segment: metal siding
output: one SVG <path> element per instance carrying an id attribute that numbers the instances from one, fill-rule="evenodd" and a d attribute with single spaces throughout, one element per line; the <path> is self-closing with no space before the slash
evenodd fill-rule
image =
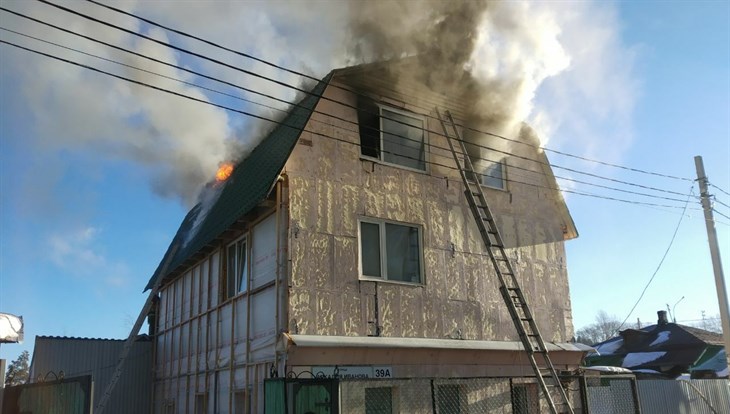
<path id="1" fill-rule="evenodd" d="M 36 337 L 34 360 L 34 382 L 47 375 L 49 380 L 53 378 L 51 371 L 57 375 L 62 371 L 65 377 L 84 375 L 92 375 L 94 395 L 93 404 L 98 403 L 112 375 L 124 343 L 122 340 Z M 125 362 L 124 369 L 105 412 L 116 413 L 148 412 L 150 408 L 152 369 L 152 341 L 139 341 L 134 344 Z"/>
<path id="2" fill-rule="evenodd" d="M 713 408 L 715 413 L 730 413 L 730 380 L 708 379 L 704 380 L 675 381 L 667 380 L 638 380 L 638 388 L 641 405 L 641 413 L 646 414 L 713 414 Z M 712 404 L 712 410 L 707 404 Z M 703 399 L 700 393 L 705 397 Z"/>

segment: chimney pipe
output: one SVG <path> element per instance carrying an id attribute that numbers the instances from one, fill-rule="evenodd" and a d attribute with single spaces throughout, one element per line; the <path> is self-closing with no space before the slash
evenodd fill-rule
<path id="1" fill-rule="evenodd" d="M 666 325 L 668 322 L 667 315 L 667 311 L 661 310 L 659 311 L 657 311 L 658 319 L 657 325 Z"/>

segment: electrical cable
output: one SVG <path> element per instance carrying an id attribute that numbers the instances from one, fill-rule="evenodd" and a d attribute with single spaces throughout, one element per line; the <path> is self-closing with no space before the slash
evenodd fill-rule
<path id="1" fill-rule="evenodd" d="M 0 40 L 0 44 L 6 44 L 23 50 L 84 68 L 141 86 L 147 87 L 161 92 L 165 92 L 179 97 L 186 98 L 193 101 L 206 104 L 262 120 L 270 122 L 294 129 L 301 133 L 303 130 L 269 118 L 249 112 L 193 97 L 187 95 L 132 79 L 83 64 L 29 48 L 12 43 L 4 40 Z M 615 201 L 632 204 L 668 208 L 682 208 L 677 206 L 648 203 L 603 196 L 599 195 L 571 190 L 545 186 L 513 180 L 505 179 L 505 181 L 509 181 L 529 186 L 591 197 Z M 352 145 L 359 145 L 359 144 L 312 131 L 307 131 L 309 133 Z M 430 164 L 439 166 L 453 170 L 457 168 L 446 165 L 430 162 Z"/>
<path id="2" fill-rule="evenodd" d="M 315 81 L 320 80 L 311 75 L 279 65 L 267 60 L 222 45 L 195 35 L 162 24 L 135 14 L 95 0 L 86 0 L 89 2 L 105 8 L 171 32 L 203 43 L 220 49 L 258 62 L 283 71 Z M 468 128 L 473 131 L 484 134 L 488 134 L 492 136 L 521 144 L 527 145 L 557 154 L 616 168 L 652 175 L 686 181 L 693 181 L 692 179 L 663 174 L 614 164 L 588 158 L 531 144 L 523 141 L 509 138 L 476 129 Z M 363 94 L 349 88 L 338 87 L 342 89 L 359 95 Z M 456 125 L 466 129 L 464 125 Z M 421 109 L 428 110 L 428 108 L 422 108 Z M 42 2 L 52 4 L 45 1 Z"/>
<path id="3" fill-rule="evenodd" d="M 94 22 L 107 26 L 181 52 L 209 61 L 236 71 L 268 81 L 284 87 L 293 89 L 299 92 L 311 95 L 311 91 L 291 85 L 281 81 L 244 69 L 226 63 L 209 57 L 136 32 L 93 17 L 60 5 L 55 4 L 46 0 L 36 0 L 40 2 Z M 634 186 L 655 191 L 659 191 L 668 192 L 668 191 L 646 186 L 625 182 L 620 180 L 610 179 L 594 174 L 590 174 L 576 170 L 553 165 L 554 167 L 581 174 L 585 174 L 597 178 Z M 522 141 L 511 139 L 487 132 L 477 130 L 472 128 L 457 124 L 459 126 L 484 134 L 510 140 L 511 141 L 526 144 Z M 356 106 L 351 105 L 322 96 L 317 97 L 334 102 L 358 110 Z M 282 68 L 277 66 L 277 68 L 315 80 L 317 79 L 308 75 Z M 136 18 L 138 17 L 122 10 L 99 4 L 100 5 L 114 10 L 120 13 L 129 15 Z M 174 30 L 150 21 L 145 22 L 170 30 Z M 431 133 L 437 133 L 439 132 L 429 130 L 424 127 L 424 131 Z M 390 119 L 391 121 L 404 124 L 404 122 L 394 119 Z M 670 192 L 679 195 L 684 196 L 684 193 Z M 540 161 L 530 159 L 529 161 L 541 163 Z M 263 59 L 251 58 L 263 62 Z M 424 114 L 428 117 L 435 119 L 435 118 L 427 114 Z M 502 151 L 491 148 L 489 149 L 500 152 Z M 179 30 L 174 33 L 183 34 Z M 268 61 L 267 64 L 274 65 Z M 677 177 L 670 177 L 673 178 L 682 179 Z"/>
<path id="4" fill-rule="evenodd" d="M 53 42 L 5 28 L 0 27 L 1 30 L 32 39 L 61 48 L 122 66 L 158 76 L 167 79 L 229 97 L 278 111 L 287 112 L 287 110 L 275 107 L 251 100 L 218 90 L 180 79 L 124 63 Z M 622 189 L 555 175 L 555 178 L 568 181 L 615 191 L 648 197 L 673 201 L 684 201 L 674 198 L 664 197 Z M 357 125 L 357 122 L 347 119 L 327 114 L 314 110 L 313 112 L 329 116 L 342 121 Z M 515 165 L 510 165 L 510 169 L 518 169 L 537 174 L 542 174 L 539 172 Z M 500 179 L 503 177 L 489 174 L 481 174 L 484 176 Z M 184 70 L 184 68 L 170 63 L 165 64 L 169 66 Z M 443 150 L 449 149 L 433 144 L 428 145 Z M 492 161 L 481 157 L 471 157 L 477 160 Z M 215 81 L 221 80 L 201 74 L 200 75 Z M 446 158 L 451 158 L 442 155 L 438 155 L 431 151 L 428 154 L 439 156 Z M 243 89 L 242 87 L 234 84 L 228 84 L 231 86 Z M 288 104 L 290 103 L 282 99 L 274 98 Z M 323 121 L 313 120 L 313 122 L 325 123 Z M 373 128 L 379 133 L 383 132 L 382 130 Z M 127 51 L 135 54 L 136 52 Z M 336 126 L 338 129 L 343 127 Z"/>
<path id="5" fill-rule="evenodd" d="M 686 210 L 690 199 L 694 189 L 695 188 L 691 187 L 690 192 L 687 199 L 683 210 L 672 236 L 668 246 L 663 255 L 656 269 L 645 286 L 637 300 L 626 317 L 623 321 L 619 326 L 611 337 L 612 337 L 619 333 L 621 329 L 627 321 L 640 302 L 647 290 L 650 285 L 658 273 L 673 244 L 679 229 L 684 217 L 684 213 Z"/>
<path id="6" fill-rule="evenodd" d="M 730 220 L 730 216 L 724 214 L 713 208 L 712 207 L 712 211 L 717 214 L 725 218 Z"/>
<path id="7" fill-rule="evenodd" d="M 726 195 L 730 196 L 730 193 L 729 193 L 721 188 L 713 184 L 708 182 L 709 185 L 715 188 Z"/>
<path id="8" fill-rule="evenodd" d="M 726 207 L 730 208 L 730 206 L 729 205 L 725 203 L 713 196 L 713 201 L 725 207 Z"/>

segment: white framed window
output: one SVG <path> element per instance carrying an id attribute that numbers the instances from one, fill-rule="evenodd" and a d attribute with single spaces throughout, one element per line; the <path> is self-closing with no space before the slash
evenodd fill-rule
<path id="1" fill-rule="evenodd" d="M 421 226 L 411 225 L 382 220 L 367 218 L 362 218 L 359 223 L 360 261 L 360 275 L 365 278 L 378 278 L 385 280 L 412 283 L 423 283 L 423 264 Z"/>
<path id="2" fill-rule="evenodd" d="M 232 297 L 241 292 L 246 291 L 248 282 L 248 249 L 247 236 L 244 236 L 228 245 L 226 253 L 227 265 L 225 276 L 225 280 L 221 287 L 224 289 L 224 300 Z"/>
<path id="3" fill-rule="evenodd" d="M 502 161 L 492 161 L 480 159 L 473 162 L 474 169 L 479 183 L 483 186 L 491 188 L 506 190 L 506 164 Z M 473 177 L 471 181 L 476 181 Z"/>
<path id="4" fill-rule="evenodd" d="M 426 171 L 426 147 L 425 118 L 419 115 L 398 109 L 373 103 L 368 101 L 359 103 L 359 125 L 361 141 L 361 154 L 367 157 L 374 158 L 386 163 L 398 165 L 420 171 Z"/>

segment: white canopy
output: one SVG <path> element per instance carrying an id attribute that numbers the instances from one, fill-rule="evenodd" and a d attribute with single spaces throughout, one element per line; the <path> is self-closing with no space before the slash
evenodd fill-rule
<path id="1" fill-rule="evenodd" d="M 22 317 L 21 317 L 6 313 L 0 313 L 0 343 L 18 343 L 23 341 L 23 330 L 24 326 Z"/>

